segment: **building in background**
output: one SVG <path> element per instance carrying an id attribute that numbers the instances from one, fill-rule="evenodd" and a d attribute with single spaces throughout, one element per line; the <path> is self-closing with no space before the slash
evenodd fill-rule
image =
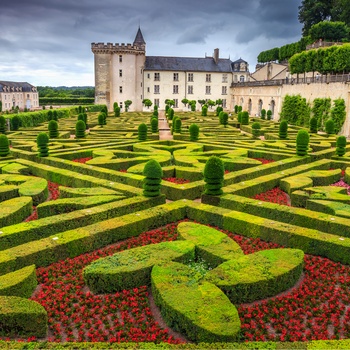
<path id="1" fill-rule="evenodd" d="M 194 100 L 223 100 L 223 106 L 227 109 L 233 109 L 232 100 L 230 96 L 231 83 L 239 81 L 243 82 L 248 80 L 249 72 L 248 63 L 241 59 L 233 62 L 229 59 L 219 57 L 219 49 L 215 49 L 213 56 L 201 58 L 187 57 L 146 56 L 146 44 L 141 31 L 139 27 L 133 44 L 91 43 L 91 49 L 94 54 L 95 72 L 95 104 L 106 104 L 111 111 L 114 102 L 118 102 L 123 109 L 125 100 L 131 100 L 132 104 L 129 109 L 139 111 L 143 109 L 142 100 L 147 99 L 164 110 L 166 99 L 174 100 L 175 104 L 174 109 L 184 109 L 183 99 Z M 201 104 L 196 104 L 198 109 Z"/>
<path id="2" fill-rule="evenodd" d="M 2 111 L 14 110 L 17 106 L 20 110 L 29 109 L 27 110 L 39 108 L 39 96 L 36 87 L 26 82 L 20 82 L 0 81 L 0 100 L 2 103 Z"/>

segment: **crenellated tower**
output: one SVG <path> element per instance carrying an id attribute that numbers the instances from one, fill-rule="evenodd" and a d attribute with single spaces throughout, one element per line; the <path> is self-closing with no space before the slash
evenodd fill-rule
<path id="1" fill-rule="evenodd" d="M 95 104 L 106 104 L 109 110 L 113 110 L 113 103 L 118 102 L 121 107 L 124 108 L 124 101 L 131 100 L 132 104 L 128 110 L 142 110 L 143 90 L 143 69 L 145 61 L 145 51 L 146 45 L 140 28 L 139 27 L 133 44 L 91 43 L 92 52 L 94 53 L 95 79 Z"/>

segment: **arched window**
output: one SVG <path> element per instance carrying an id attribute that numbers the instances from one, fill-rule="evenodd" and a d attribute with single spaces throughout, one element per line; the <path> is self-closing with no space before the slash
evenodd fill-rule
<path id="1" fill-rule="evenodd" d="M 244 82 L 245 80 L 245 79 L 244 75 L 241 75 L 240 78 L 240 82 Z"/>

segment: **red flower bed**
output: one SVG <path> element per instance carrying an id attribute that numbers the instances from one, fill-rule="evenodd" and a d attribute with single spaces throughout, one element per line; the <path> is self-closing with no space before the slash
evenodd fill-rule
<path id="1" fill-rule="evenodd" d="M 281 189 L 277 187 L 272 189 L 265 192 L 259 194 L 252 198 L 259 200 L 273 203 L 277 203 L 282 205 L 286 205 L 290 206 L 290 202 L 288 194 L 281 190 Z"/>
<path id="2" fill-rule="evenodd" d="M 274 160 L 270 160 L 262 158 L 251 158 L 259 161 L 263 164 L 267 164 L 270 163 L 275 162 Z"/>
<path id="3" fill-rule="evenodd" d="M 94 157 L 87 157 L 83 158 L 80 158 L 71 160 L 74 162 L 83 163 L 83 164 L 92 159 Z"/>
<path id="4" fill-rule="evenodd" d="M 169 178 L 163 178 L 162 180 L 170 182 L 177 184 L 185 184 L 190 182 L 190 180 L 188 180 L 181 178 L 171 177 L 167 177 Z"/>

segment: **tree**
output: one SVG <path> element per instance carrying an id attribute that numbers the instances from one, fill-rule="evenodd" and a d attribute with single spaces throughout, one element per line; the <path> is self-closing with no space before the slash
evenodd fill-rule
<path id="1" fill-rule="evenodd" d="M 0 114 L 2 111 L 2 101 L 0 101 Z"/>
<path id="2" fill-rule="evenodd" d="M 189 101 L 187 98 L 182 99 L 181 101 L 184 105 L 186 107 Z"/>
<path id="3" fill-rule="evenodd" d="M 202 106 L 201 107 L 207 102 L 203 99 L 199 100 L 198 99 L 198 103 Z"/>
<path id="4" fill-rule="evenodd" d="M 303 129 L 302 129 L 298 131 L 298 132 L 296 140 L 296 152 L 298 156 L 306 156 L 308 151 L 309 137 L 309 135 L 307 131 Z"/>
<path id="5" fill-rule="evenodd" d="M 345 136 L 340 136 L 337 138 L 336 145 L 336 152 L 337 156 L 343 156 L 346 152 L 346 147 L 347 141 Z"/>
<path id="6" fill-rule="evenodd" d="M 4 116 L 0 116 L 0 134 L 5 134 L 6 132 L 6 120 Z"/>
<path id="7" fill-rule="evenodd" d="M 203 116 L 207 116 L 208 107 L 205 105 L 203 107 L 202 105 L 202 110 L 201 115 Z"/>
<path id="8" fill-rule="evenodd" d="M 142 102 L 148 109 L 151 105 L 152 107 L 152 101 L 149 99 L 144 99 Z"/>
<path id="9" fill-rule="evenodd" d="M 47 157 L 49 154 L 49 149 L 48 147 L 49 139 L 48 135 L 44 132 L 42 132 L 38 134 L 37 139 L 38 156 L 41 157 Z"/>
<path id="10" fill-rule="evenodd" d="M 222 188 L 223 184 L 224 176 L 225 171 L 223 162 L 219 157 L 215 156 L 210 156 L 205 165 L 204 172 L 205 190 L 204 194 L 211 195 L 219 195 L 223 194 Z"/>
<path id="11" fill-rule="evenodd" d="M 344 99 L 337 99 L 333 101 L 333 107 L 331 110 L 331 117 L 334 122 L 334 129 L 335 133 L 339 133 L 345 121 L 346 115 L 346 108 Z"/>
<path id="12" fill-rule="evenodd" d="M 127 113 L 130 106 L 132 103 L 132 101 L 130 100 L 126 100 L 125 102 L 124 100 L 125 110 Z"/>
<path id="13" fill-rule="evenodd" d="M 209 99 L 207 102 L 207 104 L 210 108 L 211 110 L 214 105 L 215 107 L 215 101 Z"/>
<path id="14" fill-rule="evenodd" d="M 144 168 L 143 170 L 143 174 L 145 177 L 143 181 L 143 195 L 147 197 L 155 197 L 160 195 L 160 185 L 162 180 L 163 174 L 162 168 L 161 167 L 158 161 L 151 159 L 146 163 Z"/>
<path id="15" fill-rule="evenodd" d="M 344 22 L 336 22 L 324 21 L 313 25 L 309 30 L 309 34 L 312 40 L 316 41 L 320 39 L 325 40 L 323 41 L 339 42 L 347 38 L 349 33 L 349 29 Z"/>

